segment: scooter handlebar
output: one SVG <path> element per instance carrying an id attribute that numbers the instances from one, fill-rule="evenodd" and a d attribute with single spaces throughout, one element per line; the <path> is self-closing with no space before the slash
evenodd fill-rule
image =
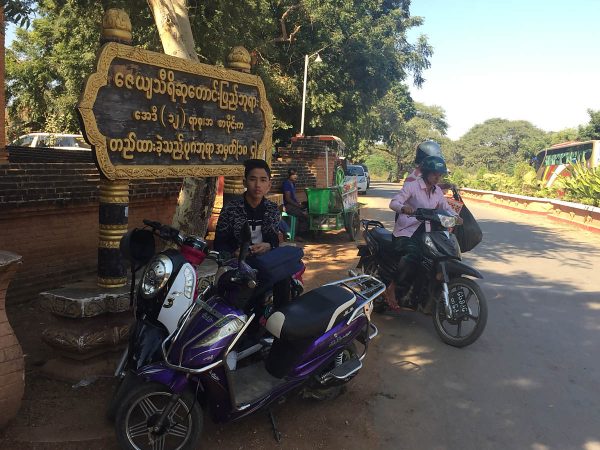
<path id="1" fill-rule="evenodd" d="M 168 240 L 172 241 L 179 245 L 181 245 L 183 241 L 181 234 L 178 230 L 168 225 L 164 225 L 159 222 L 143 219 L 143 223 L 153 229 L 154 233 L 155 231 L 161 239 Z"/>

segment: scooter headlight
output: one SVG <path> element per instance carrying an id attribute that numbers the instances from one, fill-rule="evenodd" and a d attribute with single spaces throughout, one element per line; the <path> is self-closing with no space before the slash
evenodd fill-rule
<path id="1" fill-rule="evenodd" d="M 159 255 L 153 259 L 146 268 L 141 281 L 141 286 L 140 290 L 143 297 L 148 298 L 153 296 L 165 286 L 173 270 L 173 263 L 166 255 Z"/>
<path id="2" fill-rule="evenodd" d="M 217 329 L 196 343 L 192 348 L 206 347 L 210 347 L 221 340 L 237 333 L 243 328 L 244 324 L 245 316 L 243 316 L 244 321 L 240 318 L 235 318 L 227 317 L 220 320 L 216 325 Z"/>
<path id="3" fill-rule="evenodd" d="M 453 216 L 448 216 L 440 214 L 438 214 L 438 216 L 440 220 L 441 225 L 445 227 L 446 228 L 451 228 L 455 226 L 456 224 L 456 218 Z"/>

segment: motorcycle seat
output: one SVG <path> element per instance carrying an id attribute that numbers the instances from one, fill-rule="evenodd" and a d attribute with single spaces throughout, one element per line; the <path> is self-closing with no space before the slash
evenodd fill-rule
<path id="1" fill-rule="evenodd" d="M 376 227 L 372 229 L 371 228 L 370 232 L 377 242 L 385 246 L 381 248 L 386 248 L 392 241 L 392 232 L 384 228 Z"/>
<path id="2" fill-rule="evenodd" d="M 284 306 L 279 310 L 274 312 L 267 320 L 266 327 L 271 334 L 277 338 L 289 341 L 318 337 L 326 332 L 349 315 L 354 309 L 354 304 L 356 300 L 354 293 L 347 289 L 339 286 L 323 286 L 302 295 L 292 302 Z"/>

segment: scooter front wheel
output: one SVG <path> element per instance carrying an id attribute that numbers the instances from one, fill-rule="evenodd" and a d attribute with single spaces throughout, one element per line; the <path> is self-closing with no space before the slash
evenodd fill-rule
<path id="1" fill-rule="evenodd" d="M 448 284 L 449 296 L 464 300 L 465 303 L 468 308 L 468 313 L 460 313 L 454 318 L 447 317 L 442 299 L 438 299 L 435 303 L 433 314 L 433 320 L 435 329 L 442 341 L 449 345 L 457 347 L 464 347 L 469 345 L 476 341 L 482 333 L 486 325 L 488 312 L 486 299 L 484 293 L 474 280 L 463 277 L 458 277 L 451 280 Z"/>
<path id="2" fill-rule="evenodd" d="M 162 426 L 156 431 L 156 424 L 163 410 L 167 406 L 173 395 L 164 385 L 157 383 L 145 383 L 135 386 L 125 398 L 117 411 L 115 425 L 117 440 L 122 449 L 170 449 L 193 450 L 198 448 L 203 425 L 203 414 L 199 404 L 195 401 L 191 393 L 186 393 L 179 398 Z"/>
<path id="3" fill-rule="evenodd" d="M 107 409 L 106 416 L 109 421 L 114 422 L 116 414 L 117 409 L 123 398 L 131 389 L 134 384 L 138 381 L 135 373 L 131 371 L 127 371 L 125 375 L 122 379 L 119 379 L 108 407 Z"/>

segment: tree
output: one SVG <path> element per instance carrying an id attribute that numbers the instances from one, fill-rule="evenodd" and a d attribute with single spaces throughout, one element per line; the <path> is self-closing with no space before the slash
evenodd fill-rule
<path id="1" fill-rule="evenodd" d="M 150 9 L 140 0 L 102 0 L 102 7 L 94 0 L 41 0 L 36 3 L 12 1 L 26 6 L 37 5 L 31 30 L 20 32 L 17 37 L 20 47 L 12 53 L 7 75 L 11 105 L 11 116 L 18 112 L 23 115 L 23 122 L 37 128 L 60 128 L 64 131 L 76 131 L 78 124 L 71 112 L 86 74 L 92 71 L 93 56 L 98 40 L 97 24 L 103 7 L 121 7 L 130 12 L 134 33 L 134 45 L 157 51 L 162 44 L 164 52 L 212 64 L 223 64 L 230 47 L 242 44 L 252 51 L 256 62 L 254 70 L 264 80 L 275 117 L 274 141 L 286 141 L 299 130 L 304 55 L 320 51 L 325 63 L 310 65 L 307 106 L 307 134 L 336 134 L 345 140 L 350 149 L 355 150 L 361 140 L 375 141 L 377 135 L 369 117 L 375 105 L 411 75 L 416 85 L 423 83 L 422 71 L 427 68 L 432 51 L 425 38 L 420 36 L 414 44 L 407 39 L 407 31 L 422 24 L 422 18 L 410 16 L 409 3 L 403 0 L 370 0 L 363 2 L 348 0 L 245 0 L 226 2 L 219 0 L 190 1 L 189 5 L 183 0 L 169 1 L 149 0 Z M 66 58 L 77 59 L 77 63 L 61 65 Z M 193 35 L 203 37 L 194 43 Z M 64 31 L 76 27 L 77 33 Z"/>
<path id="2" fill-rule="evenodd" d="M 405 86 L 400 86 L 395 89 L 391 89 L 374 110 L 373 119 L 379 126 L 376 130 L 379 140 L 385 144 L 384 148 L 394 162 L 395 179 L 400 179 L 405 171 L 409 171 L 412 167 L 415 154 L 415 148 L 418 143 L 431 138 L 441 143 L 446 140 L 445 135 L 448 126 L 445 117 L 445 111 L 439 106 L 431 106 L 413 102 Z"/>
<path id="3" fill-rule="evenodd" d="M 595 110 L 589 109 L 587 110 L 589 117 L 590 115 L 590 120 L 588 124 L 584 126 L 580 126 L 578 130 L 578 136 L 579 140 L 583 141 L 587 140 L 600 139 L 600 110 Z"/>
<path id="4" fill-rule="evenodd" d="M 522 160 L 527 160 L 537 153 L 545 145 L 545 133 L 527 121 L 511 121 L 498 118 L 494 118 L 477 125 L 472 128 L 456 142 L 456 146 L 451 154 L 447 156 L 451 163 L 468 168 L 479 168 L 484 167 L 488 170 L 510 172 L 515 163 Z"/>

